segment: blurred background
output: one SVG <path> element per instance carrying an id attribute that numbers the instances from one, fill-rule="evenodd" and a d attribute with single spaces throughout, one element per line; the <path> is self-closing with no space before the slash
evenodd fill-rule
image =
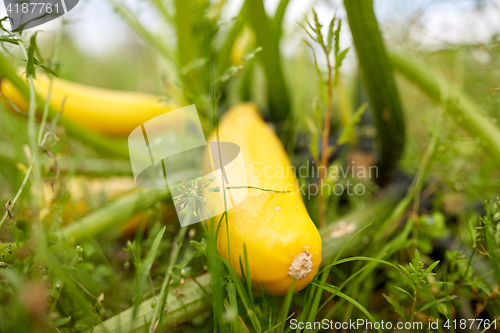
<path id="1" fill-rule="evenodd" d="M 374 2 L 374 9 L 382 29 L 387 46 L 391 48 L 408 48 L 422 52 L 453 51 L 465 51 L 465 46 L 473 46 L 465 55 L 476 63 L 475 71 L 479 71 L 494 62 L 492 51 L 482 45 L 497 41 L 500 30 L 500 2 L 496 0 L 424 0 L 408 1 L 387 0 Z M 87 68 L 87 75 L 78 78 L 71 76 L 70 68 L 75 67 L 64 57 L 62 76 L 89 83 L 88 78 L 92 77 L 92 85 L 117 87 L 123 89 L 137 80 L 122 80 L 123 76 L 94 75 L 113 63 L 112 59 L 131 63 L 127 72 L 141 72 L 137 89 L 142 90 L 155 90 L 152 86 L 148 86 L 142 81 L 154 81 L 150 75 L 158 68 L 160 60 L 137 33 L 127 25 L 113 7 L 113 1 L 81 0 L 77 7 L 64 16 L 64 20 L 56 20 L 42 25 L 27 34 L 39 31 L 40 45 L 49 44 L 53 41 L 55 31 L 63 26 L 65 38 L 63 45 L 64 52 L 71 52 L 82 65 L 90 64 L 100 66 Z M 317 10 L 321 22 L 328 22 L 336 11 L 338 18 L 346 19 L 345 11 L 341 1 L 297 1 L 291 0 L 286 10 L 283 24 L 284 34 L 280 47 L 284 56 L 290 58 L 306 49 L 300 37 L 305 35 L 298 23 L 303 22 L 314 6 Z M 177 35 L 174 27 L 166 23 L 150 1 L 121 0 L 144 26 L 153 31 L 169 45 L 175 49 Z M 228 29 L 238 14 L 243 2 L 242 0 L 225 1 L 220 20 L 224 25 L 220 29 Z M 355 53 L 350 51 L 342 71 L 353 76 L 356 69 Z M 343 48 L 353 45 L 348 25 L 345 23 L 341 40 Z M 280 0 L 268 0 L 263 2 L 267 13 L 271 16 L 276 10 Z M 6 16 L 5 8 L 1 5 L 0 12 L 1 17 Z M 170 2 L 170 10 L 174 12 L 174 6 Z"/>

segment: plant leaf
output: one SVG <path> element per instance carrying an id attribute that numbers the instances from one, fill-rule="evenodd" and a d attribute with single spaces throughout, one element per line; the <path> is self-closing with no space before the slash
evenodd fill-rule
<path id="1" fill-rule="evenodd" d="M 344 144 L 347 143 L 353 132 L 356 125 L 360 122 L 361 118 L 367 107 L 367 103 L 363 103 L 358 109 L 351 117 L 341 133 L 339 138 L 337 142 L 338 147 L 339 146 Z"/>
<path id="2" fill-rule="evenodd" d="M 425 272 L 426 275 L 432 272 L 432 271 L 440 262 L 441 261 L 436 261 L 428 267 Z"/>
<path id="3" fill-rule="evenodd" d="M 414 299 L 413 294 L 412 296 L 409 292 L 402 288 L 397 286 L 394 286 L 395 289 L 401 292 L 406 294 L 407 295 L 412 299 Z"/>
<path id="4" fill-rule="evenodd" d="M 399 303 L 389 296 L 384 294 L 382 294 L 383 296 L 394 309 L 403 319 L 404 320 L 406 321 L 404 310 Z"/>
<path id="5" fill-rule="evenodd" d="M 458 297 L 457 295 L 449 295 L 442 298 L 435 300 L 432 301 L 424 305 L 418 312 L 424 311 L 425 310 L 431 307 L 431 306 L 446 302 L 447 302 L 454 299 Z"/>
<path id="6" fill-rule="evenodd" d="M 330 53 L 332 49 L 333 45 L 334 37 L 334 27 L 336 19 L 336 14 L 335 14 L 331 21 L 328 29 L 327 48 L 328 53 Z"/>

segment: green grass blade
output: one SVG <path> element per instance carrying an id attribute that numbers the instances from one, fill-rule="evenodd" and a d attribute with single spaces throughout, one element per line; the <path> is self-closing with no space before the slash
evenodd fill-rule
<path id="1" fill-rule="evenodd" d="M 249 265 L 249 261 L 246 248 L 246 244 L 244 244 L 244 271 L 243 269 L 241 270 L 242 274 L 245 278 L 246 283 L 248 292 L 248 295 L 252 295 L 251 274 Z M 249 297 L 252 307 L 255 308 L 255 305 L 253 297 Z M 241 256 L 240 258 L 240 266 L 241 264 Z"/>
<path id="2" fill-rule="evenodd" d="M 137 283 L 135 302 L 133 309 L 133 320 L 137 318 L 138 309 L 141 302 L 144 290 L 148 282 L 148 277 L 155 259 L 156 255 L 158 249 L 164 233 L 166 229 L 165 225 L 160 231 L 153 242 L 152 246 L 141 267 L 141 269 Z"/>
<path id="3" fill-rule="evenodd" d="M 335 293 L 340 297 L 352 304 L 356 307 L 367 316 L 368 319 L 374 323 L 375 323 L 375 320 L 368 310 L 355 300 L 347 295 L 339 291 L 337 287 L 328 284 L 323 286 L 317 283 L 313 282 L 310 282 L 313 284 L 331 293 Z M 381 333 L 382 333 L 381 329 L 377 330 Z"/>
<path id="4" fill-rule="evenodd" d="M 238 306 L 236 289 L 233 281 L 228 281 L 226 287 L 228 293 L 229 305 L 226 309 L 231 312 L 233 317 L 231 319 L 231 331 L 234 332 L 238 332 Z"/>
<path id="5" fill-rule="evenodd" d="M 159 297 L 160 301 L 160 304 L 156 306 L 155 310 L 152 317 L 150 329 L 151 330 L 158 321 L 158 327 L 162 328 L 165 316 L 165 311 L 162 309 L 166 309 L 169 292 L 170 283 L 174 268 L 176 264 L 186 233 L 188 229 L 187 227 L 181 227 L 177 235 L 174 240 L 173 247 L 170 255 L 169 262 L 163 281 Z"/>
<path id="6" fill-rule="evenodd" d="M 274 24 L 274 29 L 276 36 L 281 37 L 283 28 L 282 25 L 283 19 L 288 5 L 290 0 L 280 0 L 279 4 L 274 17 L 272 20 L 273 26 Z"/>
<path id="7" fill-rule="evenodd" d="M 234 284 L 249 318 L 255 330 L 259 332 L 262 331 L 261 323 L 256 314 L 253 304 L 253 296 L 250 290 L 250 295 L 247 288 L 244 285 L 242 281 L 239 276 L 235 270 L 227 260 L 221 256 L 219 256 L 220 259 L 225 265 L 228 270 Z M 241 274 L 244 274 L 243 270 Z"/>
<path id="8" fill-rule="evenodd" d="M 281 323 L 282 323 L 286 322 L 293 298 L 294 292 L 295 278 L 293 278 L 290 286 L 284 301 L 281 312 Z M 283 333 L 284 331 L 285 325 L 281 325 L 283 326 L 280 326 L 280 332 Z"/>
<path id="9" fill-rule="evenodd" d="M 267 330 L 264 332 L 262 333 L 269 333 L 274 332 L 274 330 L 280 326 L 285 324 L 294 314 L 293 312 L 292 314 L 291 314 L 283 321 L 271 327 Z"/>
<path id="10" fill-rule="evenodd" d="M 356 256 L 358 257 L 351 257 L 335 261 L 331 264 L 325 267 L 325 268 L 329 268 L 340 264 L 355 261 L 367 261 L 379 263 L 398 269 L 399 268 L 395 265 L 389 262 L 388 261 L 370 257 Z"/>

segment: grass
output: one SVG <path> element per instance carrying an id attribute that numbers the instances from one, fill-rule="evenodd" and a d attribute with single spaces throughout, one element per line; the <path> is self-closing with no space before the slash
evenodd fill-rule
<path id="1" fill-rule="evenodd" d="M 217 250 L 216 239 L 221 220 L 231 221 L 226 213 L 219 220 L 180 227 L 168 190 L 130 190 L 116 194 L 93 187 L 92 179 L 109 189 L 131 178 L 125 138 L 112 139 L 68 121 L 36 94 L 33 84 L 34 70 L 41 71 L 76 61 L 68 58 L 62 32 L 56 36 L 53 57 L 42 57 L 35 35 L 9 36 L 2 40 L 10 54 L 0 54 L 0 77 L 13 83 L 31 103 L 28 112 L 17 112 L 6 102 L 2 107 L 0 129 L 0 199 L 8 204 L 0 226 L 0 332 L 320 332 L 323 318 L 335 324 L 351 321 L 410 323 L 409 332 L 418 332 L 418 325 L 439 321 L 438 332 L 459 332 L 463 320 L 480 319 L 470 331 L 493 332 L 500 327 L 500 227 L 499 127 L 495 122 L 498 95 L 494 75 L 458 82 L 447 71 L 468 73 L 472 66 L 456 70 L 447 55 L 426 54 L 434 65 L 423 67 L 410 50 L 403 56 L 393 51 L 390 39 L 383 39 L 370 1 L 346 2 L 347 20 L 336 17 L 324 23 L 315 12 L 308 13 L 303 27 L 290 32 L 282 26 L 289 1 L 281 0 L 274 14 L 265 11 L 263 1 L 245 3 L 235 18 L 224 17 L 225 6 L 196 1 L 173 1 L 171 6 L 156 0 L 150 0 L 167 27 L 177 30 L 176 44 L 147 29 L 123 3 L 110 1 L 127 24 L 142 37 L 170 68 L 175 68 L 161 94 L 175 97 L 179 103 L 197 105 L 205 134 L 218 130 L 218 119 L 234 101 L 256 101 L 282 140 L 298 173 L 299 186 L 326 183 L 330 186 L 361 183 L 367 190 L 361 195 L 304 195 L 304 201 L 319 230 L 323 246 L 322 266 L 312 282 L 300 292 L 276 296 L 252 289 L 247 247 L 239 261 L 243 277 Z M 336 167 L 373 164 L 377 156 L 382 180 L 346 174 L 301 177 L 300 168 L 307 160 L 329 171 Z M 341 60 L 356 51 L 365 91 L 355 88 L 359 78 L 345 73 Z M 289 34 L 308 43 L 299 47 L 296 55 L 284 56 L 278 43 Z M 341 29 L 347 29 L 348 22 L 356 49 L 340 49 Z M 82 65 L 69 71 L 74 76 L 94 71 L 82 54 Z M 27 80 L 17 74 L 15 56 L 23 57 Z M 465 49 L 448 53 L 468 59 L 463 66 L 474 57 Z M 76 176 L 86 179 L 80 189 L 71 184 Z M 47 135 L 61 139 L 47 144 Z M 373 328 L 379 332 L 393 331 L 387 328 Z M 292 323 L 311 323 L 296 328 Z M 497 40 L 487 46 L 495 50 Z M 392 67 L 406 79 L 394 75 Z M 485 94 L 473 94 L 480 87 Z M 241 38 L 247 32 L 253 38 Z"/>

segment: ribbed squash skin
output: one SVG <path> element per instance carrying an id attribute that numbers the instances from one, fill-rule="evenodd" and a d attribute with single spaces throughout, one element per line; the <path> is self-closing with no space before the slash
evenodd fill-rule
<path id="1" fill-rule="evenodd" d="M 111 90 L 87 86 L 55 77 L 51 93 L 50 105 L 57 110 L 61 109 L 62 101 L 67 97 L 64 107 L 63 116 L 82 126 L 95 130 L 104 134 L 118 136 L 127 136 L 135 128 L 151 118 L 172 110 L 176 108 L 175 106 L 165 106 L 160 100 L 159 96 L 143 93 Z M 23 111 L 28 110 L 28 103 L 14 85 L 9 81 L 4 79 L 1 83 L 0 90 L 4 96 L 13 102 Z M 46 98 L 50 82 L 46 76 L 39 74 L 35 80 L 35 89 L 40 96 Z"/>
<path id="2" fill-rule="evenodd" d="M 277 136 L 261 118 L 256 107 L 252 104 L 239 104 L 228 110 L 219 123 L 219 141 L 224 142 L 231 142 L 239 145 L 245 162 L 246 174 L 248 185 L 262 188 L 278 190 L 289 190 L 291 193 L 277 193 L 251 189 L 243 202 L 228 211 L 229 238 L 231 255 L 230 263 L 241 276 L 239 257 L 244 262 L 244 243 L 246 247 L 253 289 L 261 292 L 261 284 L 268 295 L 283 295 L 287 293 L 292 282 L 292 278 L 289 274 L 290 266 L 294 258 L 305 251 L 311 255 L 312 269 L 305 277 L 296 281 L 294 287 L 295 292 L 301 291 L 314 277 L 321 262 L 322 242 L 318 231 L 308 214 L 297 187 L 297 182 L 287 155 Z M 220 228 L 217 244 L 218 252 L 227 259 L 228 249 L 225 219 L 224 218 Z M 217 141 L 214 133 L 208 141 Z M 281 168 L 284 173 L 278 173 Z M 214 220 L 219 221 L 220 216 Z"/>

